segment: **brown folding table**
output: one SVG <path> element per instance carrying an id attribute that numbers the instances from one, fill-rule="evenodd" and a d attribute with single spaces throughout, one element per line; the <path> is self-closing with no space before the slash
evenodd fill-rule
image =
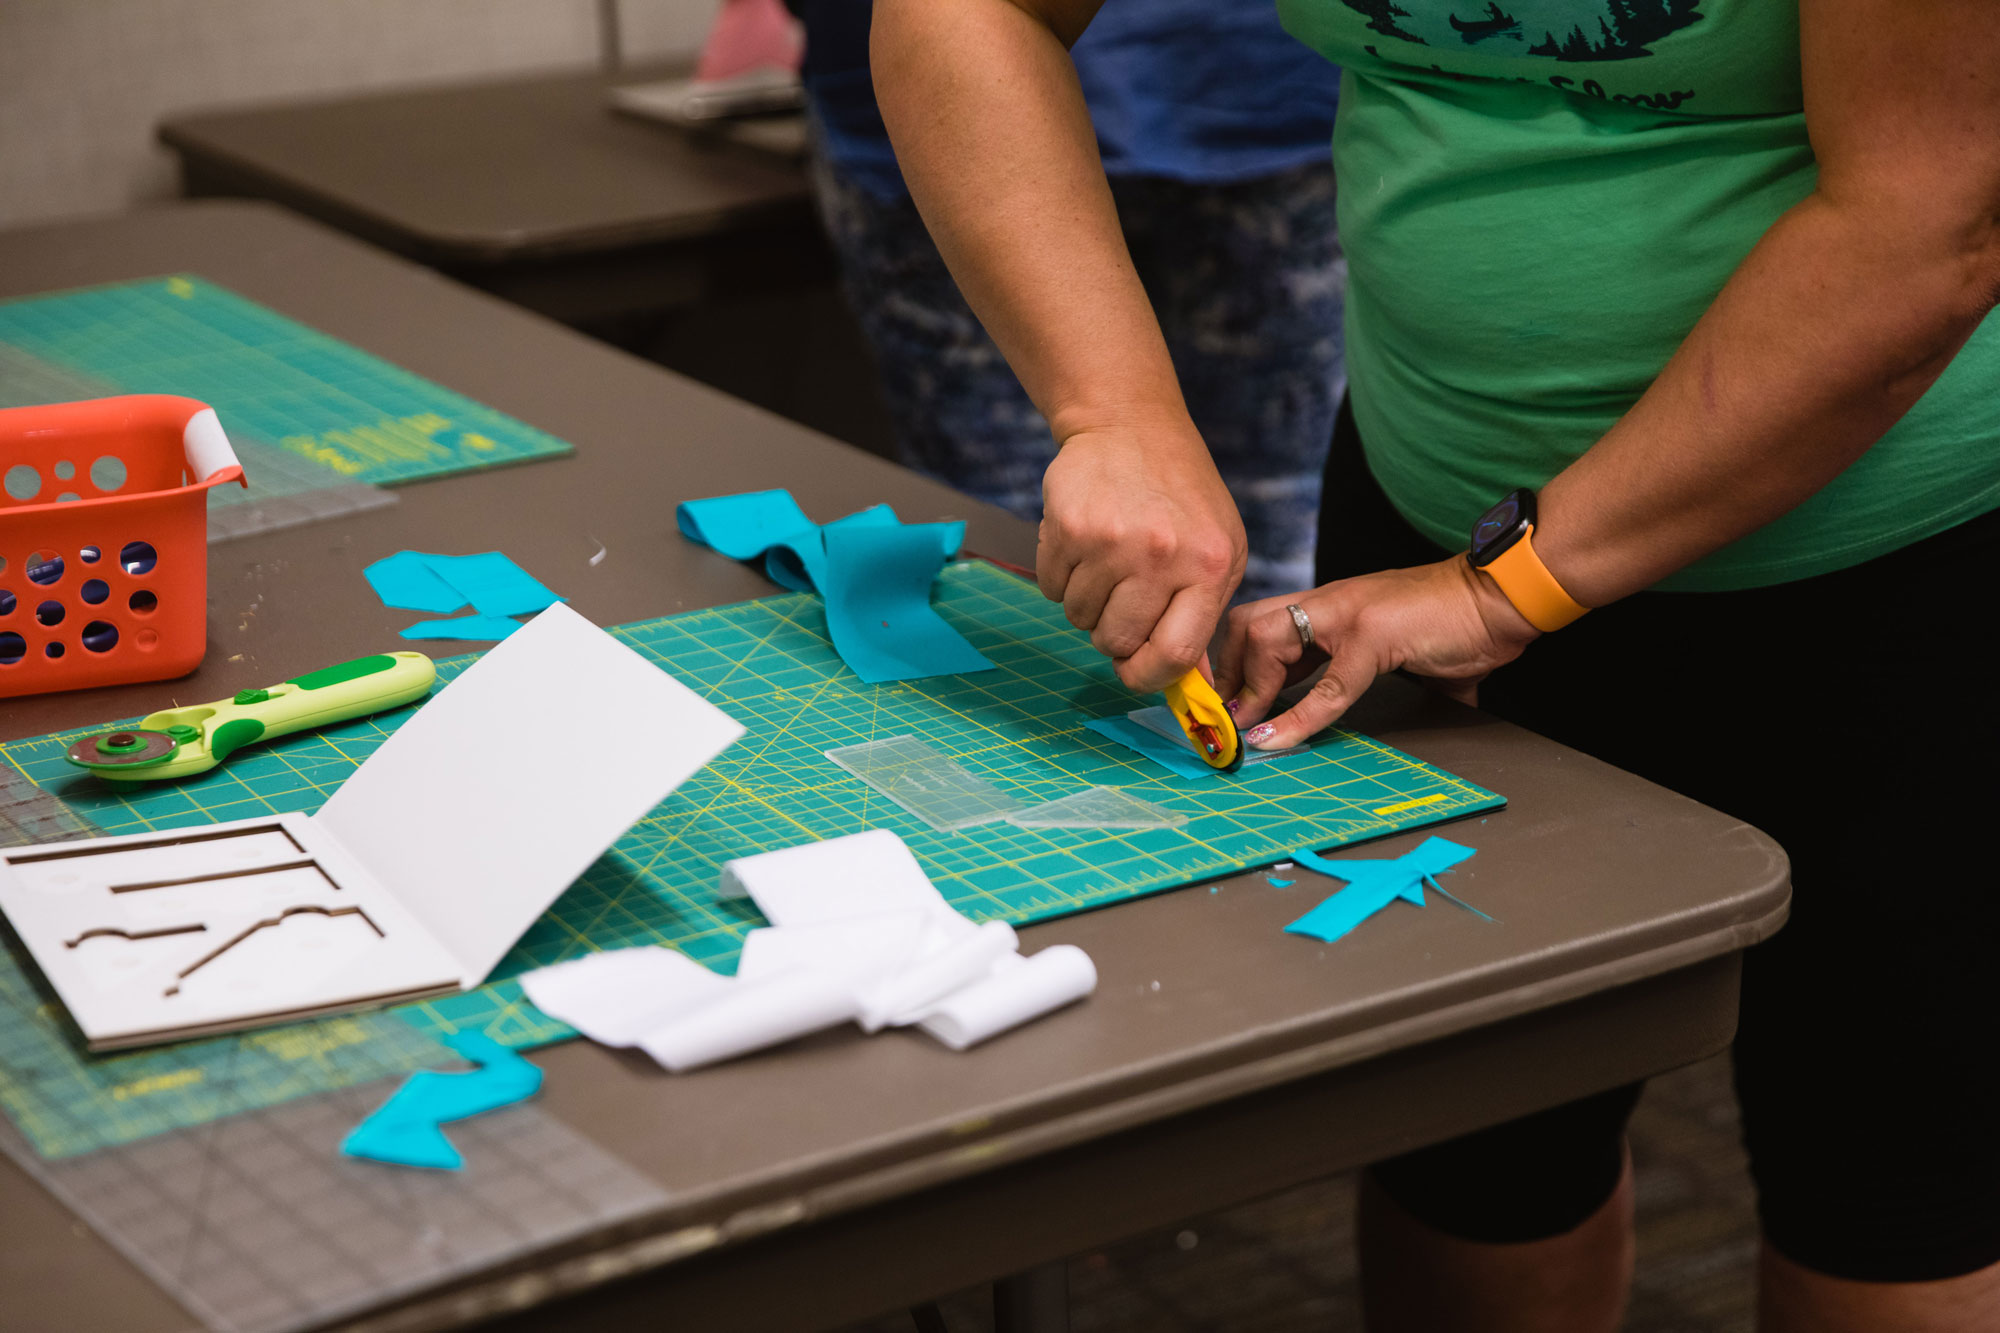
<path id="1" fill-rule="evenodd" d="M 890 430 L 863 339 L 836 287 L 833 254 L 815 215 L 804 162 L 733 138 L 729 130 L 689 131 L 612 112 L 606 89 L 687 71 L 683 67 L 651 66 L 617 72 L 577 71 L 172 114 L 158 126 L 159 139 L 177 154 L 187 195 L 266 198 L 839 437 L 890 453 Z"/>
<path id="2" fill-rule="evenodd" d="M 267 198 L 534 309 L 573 324 L 824 277 L 831 262 L 814 218 L 803 162 L 713 133 L 689 132 L 611 112 L 606 89 L 676 72 L 662 67 L 606 73 L 589 71 L 519 76 L 446 86 L 176 113 L 162 120 L 157 136 L 177 154 L 187 195 Z"/>
<path id="3" fill-rule="evenodd" d="M 1444 912 L 1391 912 L 1369 923 L 1366 948 L 1282 934 L 1303 900 L 1253 874 L 1027 928 L 1026 947 L 1075 942 L 1097 961 L 1102 982 L 1089 1001 L 962 1055 L 910 1034 L 835 1032 L 686 1077 L 580 1041 L 544 1050 L 543 1108 L 666 1189 L 669 1203 L 643 1220 L 498 1263 L 370 1313 L 355 1327 L 416 1330 L 508 1317 L 524 1328 L 701 1325 L 739 1330 L 828 1328 L 1707 1056 L 1728 1044 L 1735 1025 L 1740 952 L 1782 923 L 1789 895 L 1785 855 L 1756 829 L 1567 749 L 1394 680 L 1382 682 L 1353 720 L 1372 735 L 1508 796 L 1506 810 L 1444 830 L 1479 850 L 1456 884 L 1501 924 Z M 196 272 L 574 442 L 576 456 L 406 486 L 397 506 L 212 547 L 209 660 L 189 681 L 6 701 L 0 723 L 9 739 L 145 711 L 172 697 L 209 698 L 381 647 L 408 616 L 380 606 L 360 568 L 394 549 L 507 550 L 605 625 L 766 593 L 761 577 L 676 535 L 674 503 L 690 497 L 784 484 L 822 517 L 887 500 L 908 520 L 966 517 L 971 549 L 1022 564 L 1032 560 L 1032 528 L 932 483 L 266 205 L 209 203 L 0 235 L 0 297 L 170 272 Z M 0 1285 L 8 1328 L 181 1329 L 188 1316 L 11 1164 L 0 1162 Z M 1386 855 L 1415 844 L 1418 834 L 1380 843 Z"/>

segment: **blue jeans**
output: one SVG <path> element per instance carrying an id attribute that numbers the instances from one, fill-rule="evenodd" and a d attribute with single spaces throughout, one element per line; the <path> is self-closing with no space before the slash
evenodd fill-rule
<path id="1" fill-rule="evenodd" d="M 1311 587 L 1321 480 L 1336 409 L 1343 391 L 1341 312 L 1345 268 L 1336 233 L 1332 168 L 1315 164 L 1242 184 L 1198 185 L 1157 178 L 1116 177 L 1111 184 L 1131 255 L 1158 316 L 1192 416 L 1242 513 L 1250 555 L 1238 600 Z M 883 198 L 846 177 L 822 154 L 813 168 L 819 208 L 839 258 L 846 296 L 872 348 L 904 461 L 916 469 L 1028 519 L 1041 517 L 1041 476 L 1056 452 L 1048 427 L 963 299 L 908 197 Z"/>

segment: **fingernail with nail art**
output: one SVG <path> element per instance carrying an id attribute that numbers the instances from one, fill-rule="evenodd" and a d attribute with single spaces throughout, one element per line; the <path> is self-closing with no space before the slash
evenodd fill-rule
<path id="1" fill-rule="evenodd" d="M 1274 735 L 1275 727 L 1269 723 L 1262 723 L 1248 730 L 1244 737 L 1247 744 L 1260 747 Z"/>
<path id="2" fill-rule="evenodd" d="M 1231 699 L 1225 702 L 1225 709 L 1233 716 L 1237 713 L 1239 705 L 1239 701 L 1235 699 Z"/>

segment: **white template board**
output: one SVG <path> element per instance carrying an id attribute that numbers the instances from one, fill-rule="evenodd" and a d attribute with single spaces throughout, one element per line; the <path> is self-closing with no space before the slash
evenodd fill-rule
<path id="1" fill-rule="evenodd" d="M 313 817 L 296 814 L 0 852 L 0 905 L 94 1049 L 141 1045 L 477 986 L 534 921 L 616 839 L 743 732 L 733 720 L 568 607 L 556 603 L 492 650 L 408 719 Z"/>

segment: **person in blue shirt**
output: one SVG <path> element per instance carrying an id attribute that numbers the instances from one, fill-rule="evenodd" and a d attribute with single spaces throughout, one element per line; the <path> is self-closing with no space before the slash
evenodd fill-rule
<path id="1" fill-rule="evenodd" d="M 1238 598 L 1254 599 L 1311 583 L 1321 472 L 1344 382 L 1340 323 L 1344 268 L 1337 236 L 1328 148 L 1338 92 L 1338 72 L 1282 30 L 1270 0 L 1109 0 L 1072 50 L 1133 261 L 1160 320 L 1187 404 L 1243 516 L 1250 551 Z M 1057 452 L 1049 428 L 961 296 L 909 197 L 873 94 L 867 55 L 872 0 L 793 0 L 808 35 L 803 76 L 815 129 L 814 190 L 840 263 L 845 294 L 872 348 L 905 462 L 962 490 L 1028 518 L 1040 518 L 1042 476 Z"/>

